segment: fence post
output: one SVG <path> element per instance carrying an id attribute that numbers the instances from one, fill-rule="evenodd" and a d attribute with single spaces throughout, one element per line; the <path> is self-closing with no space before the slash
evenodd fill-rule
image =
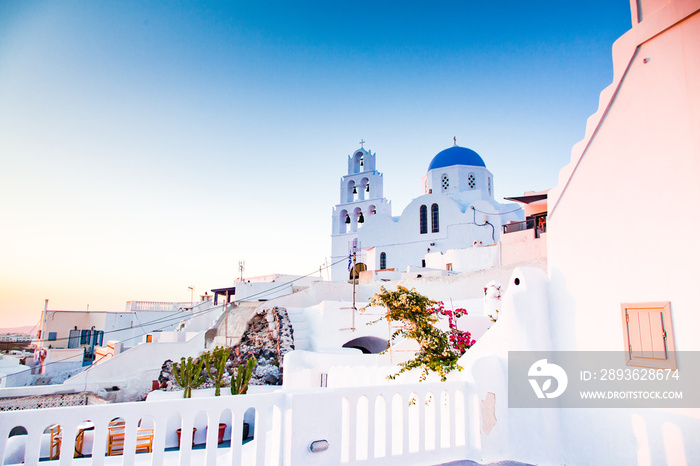
<path id="1" fill-rule="evenodd" d="M 316 465 L 323 466 L 331 464 L 340 464 L 341 458 L 341 435 L 342 427 L 339 422 L 342 417 L 342 398 L 335 390 L 319 389 L 314 391 L 307 390 L 303 393 L 293 393 L 289 395 L 292 416 L 291 425 L 291 435 L 286 436 L 290 439 L 289 464 L 311 466 Z M 318 446 L 324 445 L 319 441 L 326 441 L 328 448 L 324 451 L 311 452 L 310 448 L 313 441 Z"/>

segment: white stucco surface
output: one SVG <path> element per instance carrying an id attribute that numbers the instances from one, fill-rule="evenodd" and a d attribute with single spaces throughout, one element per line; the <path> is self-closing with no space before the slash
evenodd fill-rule
<path id="1" fill-rule="evenodd" d="M 25 365 L 21 365 L 19 359 L 6 355 L 0 355 L 0 388 L 13 387 L 19 387 L 27 385 L 32 381 L 31 372 L 31 368 Z"/>
<path id="2" fill-rule="evenodd" d="M 356 262 L 364 264 L 368 270 L 393 269 L 402 273 L 412 266 L 422 266 L 427 254 L 442 253 L 471 246 L 474 242 L 489 245 L 498 243 L 503 223 L 524 220 L 523 211 L 518 204 L 502 204 L 495 201 L 493 196 L 494 182 L 493 174 L 485 167 L 479 155 L 468 149 L 454 145 L 434 157 L 433 163 L 444 153 L 454 151 L 445 163 L 431 164 L 423 180 L 423 191 L 404 208 L 398 218 L 392 215 L 391 208 L 380 189 L 366 193 L 362 188 L 353 196 L 352 191 L 358 178 L 366 174 L 359 185 L 365 186 L 365 180 L 372 186 L 381 185 L 380 181 L 370 181 L 376 175 L 376 155 L 371 153 L 371 165 L 360 167 L 355 160 L 364 156 L 364 149 L 358 150 L 350 161 L 348 174 L 341 178 L 340 203 L 334 207 L 332 222 L 332 280 L 340 281 L 349 279 L 348 262 L 341 260 L 356 250 Z M 496 257 L 474 256 L 472 261 L 464 254 L 454 253 L 454 271 L 468 272 L 498 264 Z M 440 261 L 434 255 L 430 261 L 444 270 L 448 261 Z M 425 220 L 421 227 L 421 215 Z M 363 215 L 360 223 L 360 211 Z"/>
<path id="3" fill-rule="evenodd" d="M 131 399 L 144 395 L 150 391 L 153 380 L 157 379 L 164 361 L 169 359 L 176 361 L 182 357 L 195 356 L 204 351 L 204 331 L 196 334 L 184 343 L 143 343 L 123 352 L 100 364 L 92 366 L 87 370 L 72 377 L 56 389 L 74 388 L 79 391 L 90 391 L 97 392 L 116 385 L 120 387 L 118 399 Z"/>
<path id="4" fill-rule="evenodd" d="M 695 231 L 700 225 L 700 220 L 689 214 L 687 200 L 700 196 L 700 74 L 700 1 L 632 1 L 633 28 L 613 46 L 614 82 L 601 93 L 599 111 L 589 119 L 584 140 L 573 148 L 571 163 L 561 171 L 559 185 L 549 192 L 548 243 L 549 276 L 526 268 L 516 270 L 509 281 L 499 322 L 462 358 L 483 399 L 494 393 L 496 423 L 488 433 L 482 432 L 483 461 L 510 459 L 536 464 L 696 464 L 700 459 L 700 448 L 695 440 L 700 429 L 700 409 L 689 407 L 681 409 L 508 409 L 507 350 L 533 350 L 616 351 L 623 356 L 628 346 L 623 330 L 621 303 L 670 302 L 674 335 L 679 374 L 695 372 L 683 351 L 697 351 L 700 316 L 696 308 L 694 271 L 700 259 L 700 250 L 690 241 L 674 236 L 676 231 Z"/>

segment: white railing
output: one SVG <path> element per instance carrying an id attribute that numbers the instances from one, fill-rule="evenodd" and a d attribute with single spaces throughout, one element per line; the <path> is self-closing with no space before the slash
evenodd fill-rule
<path id="1" fill-rule="evenodd" d="M 59 461 L 46 464 L 68 465 L 89 463 L 97 466 L 117 464 L 131 465 L 138 459 L 138 464 L 200 464 L 209 466 L 219 464 L 267 466 L 271 465 L 386 464 L 426 465 L 479 457 L 478 401 L 471 384 L 450 382 L 296 391 L 280 391 L 268 394 L 198 398 L 31 410 L 0 413 L 0 458 L 17 460 L 21 455 L 25 465 L 34 465 L 48 456 L 48 427 L 59 424 L 62 432 Z M 110 421 L 121 417 L 126 423 L 124 456 L 105 456 Z M 152 453 L 135 454 L 137 429 L 154 428 Z M 91 455 L 91 460 L 74 458 L 76 436 L 85 425 L 95 425 L 83 447 L 83 455 Z M 254 440 L 242 445 L 244 417 L 251 407 L 256 411 L 252 425 Z M 227 423 L 227 437 L 239 440 L 217 446 L 219 422 Z M 314 440 L 329 445 L 326 451 L 312 452 L 309 447 Z M 8 437 L 11 430 L 21 425 L 28 434 Z M 193 427 L 197 428 L 195 439 L 206 446 L 193 449 Z M 182 429 L 181 448 L 177 449 L 176 429 Z"/>
<path id="2" fill-rule="evenodd" d="M 189 302 L 161 302 L 139 301 L 127 301 L 126 306 L 126 311 L 160 311 L 167 312 L 176 311 L 180 308 L 191 308 L 193 304 Z"/>
<path id="3" fill-rule="evenodd" d="M 369 464 L 434 464 L 462 459 L 477 451 L 479 426 L 470 421 L 469 412 L 477 413 L 466 408 L 476 404 L 476 395 L 469 395 L 465 390 L 469 385 L 452 383 L 434 383 L 411 385 L 392 385 L 373 387 L 359 387 L 341 391 L 342 401 L 342 440 L 341 463 L 350 464 L 367 460 Z"/>
<path id="4" fill-rule="evenodd" d="M 219 456 L 229 457 L 228 464 L 249 464 L 259 466 L 280 463 L 281 429 L 281 409 L 284 404 L 285 394 L 276 394 L 220 397 L 112 404 L 99 406 L 82 406 L 67 408 L 53 408 L 0 413 L 0 456 L 7 465 L 10 458 L 16 460 L 21 456 L 25 465 L 36 465 L 42 459 L 49 457 L 48 435 L 43 432 L 49 427 L 58 424 L 62 428 L 59 465 L 85 464 L 85 460 L 74 458 L 79 428 L 88 422 L 95 426 L 89 431 L 91 441 L 83 443 L 82 455 L 91 456 L 90 464 L 97 466 L 105 464 L 117 464 L 132 465 L 135 461 L 136 436 L 139 425 L 155 427 L 149 464 L 190 464 L 215 465 Z M 245 451 L 241 441 L 232 441 L 228 448 L 217 448 L 218 426 L 222 419 L 230 419 L 228 428 L 232 439 L 242 439 L 244 413 L 251 408 L 255 409 L 255 439 L 247 445 Z M 109 422 L 118 417 L 125 421 L 126 427 L 123 456 L 105 456 Z M 205 418 L 206 446 L 203 450 L 192 450 L 194 424 Z M 8 438 L 11 429 L 20 425 L 27 431 L 27 435 L 18 435 Z M 177 429 L 181 429 L 182 437 L 180 450 L 172 452 L 165 450 L 177 446 Z M 16 453 L 23 446 L 24 450 L 22 455 Z M 145 454 L 138 454 L 139 460 Z M 266 436 L 257 432 L 267 432 Z"/>

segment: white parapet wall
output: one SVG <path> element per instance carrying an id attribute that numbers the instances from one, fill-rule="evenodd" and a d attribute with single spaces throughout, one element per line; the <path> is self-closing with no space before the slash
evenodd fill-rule
<path id="1" fill-rule="evenodd" d="M 31 368 L 21 364 L 18 358 L 6 355 L 0 355 L 0 388 L 13 387 L 22 387 L 30 384 L 32 380 L 31 372 Z"/>
<path id="2" fill-rule="evenodd" d="M 289 295 L 293 293 L 307 288 L 316 282 L 322 281 L 321 277 L 313 276 L 303 276 L 279 274 L 274 274 L 250 278 L 243 280 L 238 280 L 234 282 L 235 288 L 235 294 L 232 298 L 238 301 L 266 301 L 283 296 Z"/>
<path id="3" fill-rule="evenodd" d="M 457 273 L 469 273 L 482 270 L 486 270 L 499 265 L 499 245 L 490 245 L 488 246 L 481 246 L 459 249 L 451 249 L 444 252 L 432 252 L 425 255 L 426 267 L 436 269 L 451 271 Z"/>
<path id="4" fill-rule="evenodd" d="M 311 388 L 325 386 L 332 386 L 333 382 L 327 377 L 336 365 L 360 366 L 368 370 L 381 364 L 387 366 L 389 361 L 376 354 L 367 355 L 356 349 L 340 348 L 319 352 L 301 351 L 297 350 L 287 353 L 284 357 L 284 376 L 283 385 L 285 389 Z M 336 387 L 343 385 L 336 383 Z"/>
<path id="5" fill-rule="evenodd" d="M 177 362 L 182 357 L 195 356 L 204 351 L 204 332 L 194 333 L 186 342 L 158 343 L 142 343 L 119 354 L 101 364 L 95 365 L 69 379 L 57 388 L 74 388 L 98 393 L 102 390 L 116 386 L 121 389 L 116 399 L 134 399 L 134 397 L 143 396 L 151 390 L 153 380 L 158 378 L 163 362 L 169 359 Z"/>
<path id="6" fill-rule="evenodd" d="M 215 397 L 194 395 L 192 399 L 164 399 L 156 401 L 0 412 L 0 456 L 8 463 L 38 464 L 39 460 L 48 457 L 50 435 L 44 433 L 49 426 L 60 426 L 63 440 L 60 445 L 60 464 L 199 464 L 290 465 L 319 466 L 342 464 L 404 464 L 427 465 L 465 459 L 480 460 L 480 432 L 478 424 L 478 403 L 471 384 L 462 382 L 348 388 L 343 390 L 327 389 L 277 391 L 273 393 Z M 123 420 L 125 425 L 123 456 L 106 457 L 109 422 L 116 418 Z M 151 453 L 135 454 L 136 438 L 152 427 Z M 252 410 L 256 419 L 253 438 L 247 444 L 242 442 L 246 415 Z M 92 457 L 88 459 L 74 457 L 77 446 L 74 439 L 81 431 L 84 438 L 81 453 Z M 226 444 L 217 444 L 220 423 L 225 425 L 224 439 L 236 439 Z M 168 447 L 177 445 L 177 429 L 182 436 L 179 451 L 165 451 Z M 28 433 L 9 436 L 10 430 L 21 425 Z"/>
<path id="7" fill-rule="evenodd" d="M 515 264 L 547 257 L 547 233 L 540 232 L 538 237 L 536 237 L 534 228 L 505 234 L 501 235 L 501 241 L 500 245 L 501 251 L 501 265 L 506 265 Z"/>
<path id="8" fill-rule="evenodd" d="M 63 348 L 51 348 L 45 349 L 46 357 L 43 361 L 43 365 L 39 362 L 34 369 L 34 374 L 47 375 L 53 375 L 68 371 L 79 369 L 83 366 L 84 352 L 84 348 L 61 349 Z"/>

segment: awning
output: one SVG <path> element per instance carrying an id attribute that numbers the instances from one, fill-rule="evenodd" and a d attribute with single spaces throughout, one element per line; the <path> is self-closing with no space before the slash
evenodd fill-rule
<path id="1" fill-rule="evenodd" d="M 228 288 L 211 289 L 212 293 L 214 293 L 214 305 L 218 305 L 218 297 L 219 295 L 227 297 L 227 305 L 235 294 L 236 287 L 226 287 Z"/>
<path id="2" fill-rule="evenodd" d="M 518 196 L 512 197 L 505 197 L 504 199 L 523 203 L 528 204 L 542 200 L 547 199 L 547 193 L 541 194 L 543 193 L 538 193 L 538 194 Z"/>

